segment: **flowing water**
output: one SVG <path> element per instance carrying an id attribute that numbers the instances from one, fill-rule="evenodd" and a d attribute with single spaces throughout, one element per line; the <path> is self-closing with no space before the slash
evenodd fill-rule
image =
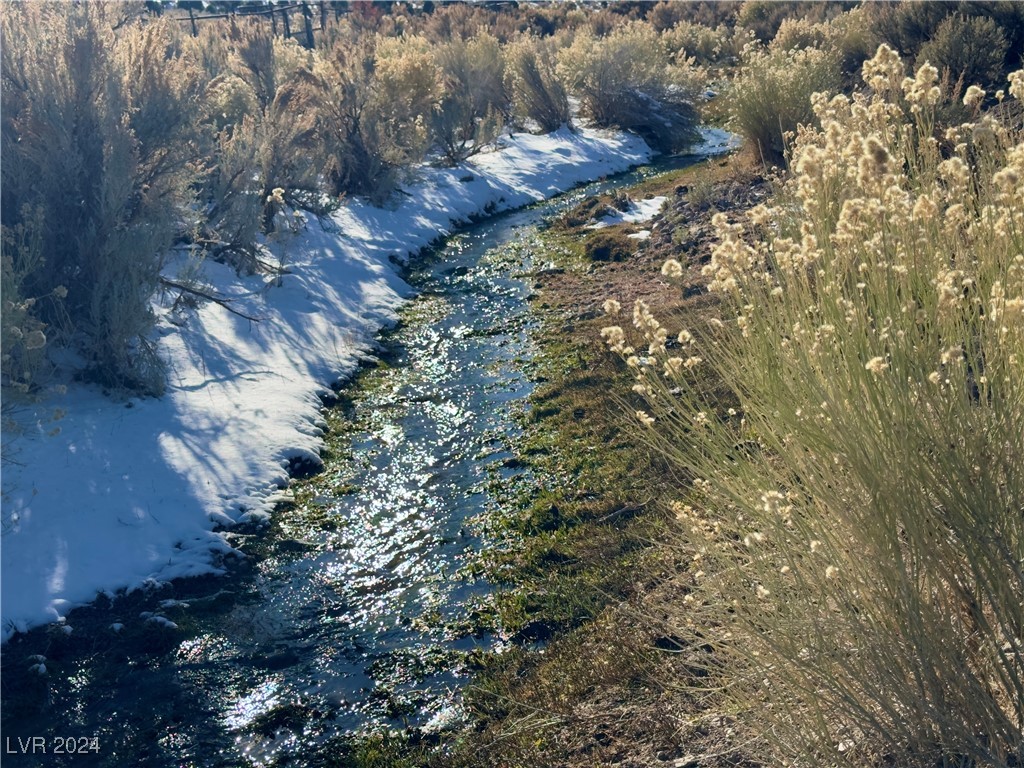
<path id="1" fill-rule="evenodd" d="M 504 640 L 466 618 L 485 603 L 493 587 L 464 568 L 482 545 L 472 521 L 501 502 L 494 490 L 520 472 L 508 449 L 532 386 L 524 371 L 531 356 L 529 287 L 519 275 L 544 265 L 536 230 L 543 219 L 589 195 L 632 184 L 654 171 L 648 167 L 473 226 L 417 262 L 408 278 L 419 292 L 402 325 L 383 340 L 380 363 L 343 394 L 344 428 L 332 441 L 325 472 L 310 485 L 316 496 L 280 513 L 271 535 L 237 536 L 234 542 L 253 555 L 230 567 L 229 576 L 181 581 L 81 609 L 70 616 L 71 635 L 54 626 L 14 640 L 5 649 L 3 684 L 4 760 L 12 765 L 51 765 L 62 759 L 76 765 L 151 766 L 323 765 L 340 737 L 380 727 L 439 726 L 458 718 L 458 690 L 479 651 L 498 648 Z M 25 672 L 43 655 L 47 675 Z M 694 159 L 675 159 L 658 170 L 690 164 Z"/>

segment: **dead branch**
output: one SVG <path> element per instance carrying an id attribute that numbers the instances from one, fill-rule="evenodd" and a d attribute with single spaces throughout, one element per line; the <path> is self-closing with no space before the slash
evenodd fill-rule
<path id="1" fill-rule="evenodd" d="M 223 307 L 233 314 L 253 322 L 260 322 L 260 319 L 246 314 L 230 306 L 231 299 L 216 295 L 175 281 L 167 278 L 161 277 L 160 282 L 164 287 L 176 289 L 181 291 L 213 302 Z"/>

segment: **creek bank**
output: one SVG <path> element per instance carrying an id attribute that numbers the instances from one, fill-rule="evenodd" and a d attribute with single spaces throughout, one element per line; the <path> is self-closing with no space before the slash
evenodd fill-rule
<path id="1" fill-rule="evenodd" d="M 255 323 L 213 302 L 183 313 L 171 296 L 158 297 L 154 309 L 159 319 L 153 341 L 168 364 L 168 388 L 164 398 L 114 401 L 93 386 L 69 381 L 66 395 L 10 412 L 18 429 L 6 430 L 3 505 L 2 639 L 42 624 L 67 621 L 68 612 L 103 595 L 217 571 L 231 546 L 213 529 L 267 518 L 288 482 L 288 468 L 315 467 L 324 432 L 319 399 L 331 383 L 350 376 L 371 347 L 374 334 L 396 321 L 396 310 L 411 294 L 393 264 L 430 243 L 473 214 L 522 206 L 591 179 L 622 171 L 650 157 L 650 150 L 635 136 L 585 130 L 505 139 L 503 150 L 477 156 L 460 169 L 423 169 L 421 179 L 389 210 L 351 201 L 327 219 L 299 219 L 299 232 L 268 243 L 270 261 L 286 269 L 288 274 L 240 276 L 223 264 L 205 263 L 201 279 L 209 289 L 231 301 L 232 308 L 260 321 Z M 166 267 L 169 277 L 192 268 L 184 254 Z"/>
<path id="2" fill-rule="evenodd" d="M 320 766 L 327 755 L 350 755 L 375 739 L 353 741 L 348 732 L 362 722 L 369 728 L 407 728 L 409 744 L 432 744 L 439 729 L 455 728 L 461 720 L 436 692 L 463 684 L 469 673 L 486 665 L 485 649 L 549 639 L 546 623 L 515 626 L 486 595 L 493 591 L 489 573 L 463 556 L 487 545 L 470 518 L 509 503 L 500 491 L 528 469 L 508 443 L 517 431 L 513 413 L 533 385 L 523 373 L 534 353 L 526 295 L 531 289 L 519 276 L 552 269 L 532 233 L 541 212 L 529 208 L 471 228 L 447 242 L 443 256 L 415 259 L 407 278 L 422 291 L 355 385 L 336 395 L 340 406 L 319 416 L 327 434 L 324 472 L 291 486 L 292 507 L 275 517 L 270 536 L 236 529 L 228 535 L 252 555 L 232 568 L 232 577 L 179 580 L 110 603 L 105 599 L 70 615 L 68 623 L 13 638 L 4 657 L 9 680 L 22 695 L 5 699 L 5 728 L 12 733 L 33 733 L 42 728 L 100 730 L 108 764 L 170 764 L 208 754 L 203 765 L 232 764 L 240 759 Z M 31 676 L 31 656 L 46 656 L 47 674 Z M 540 209 L 554 210 L 589 193 L 582 191 Z"/>
<path id="3" fill-rule="evenodd" d="M 453 738 L 447 754 L 435 753 L 427 764 L 441 768 L 482 768 L 512 765 L 557 765 L 566 767 L 718 765 L 713 755 L 727 740 L 727 718 L 717 728 L 695 729 L 689 723 L 704 712 L 698 669 L 689 669 L 666 619 L 681 608 L 693 554 L 665 547 L 677 523 L 667 506 L 687 480 L 670 474 L 657 452 L 646 444 L 632 412 L 643 404 L 631 394 L 632 374 L 600 341 L 600 327 L 614 323 L 628 324 L 633 300 L 643 296 L 657 315 L 701 323 L 716 312 L 699 275 L 713 245 L 710 218 L 718 211 L 736 214 L 765 199 L 769 188 L 748 156 L 734 156 L 655 178 L 623 192 L 637 200 L 665 194 L 669 201 L 654 222 L 638 225 L 652 232 L 621 262 L 594 262 L 586 256 L 587 223 L 600 205 L 591 200 L 553 220 L 541 237 L 550 265 L 533 273 L 532 304 L 540 325 L 534 336 L 540 352 L 530 373 L 536 384 L 514 459 L 529 468 L 537 486 L 520 490 L 504 519 L 492 521 L 497 539 L 509 542 L 490 553 L 485 569 L 508 587 L 495 598 L 498 621 L 518 641 L 502 655 L 488 655 L 465 697 L 475 728 Z M 668 257 L 679 259 L 687 272 L 682 290 L 666 281 L 659 270 Z M 601 307 L 608 297 L 622 302 L 624 318 L 610 319 Z M 662 681 L 692 680 L 694 691 L 686 694 Z M 629 223 L 614 228 L 621 237 L 634 231 Z"/>

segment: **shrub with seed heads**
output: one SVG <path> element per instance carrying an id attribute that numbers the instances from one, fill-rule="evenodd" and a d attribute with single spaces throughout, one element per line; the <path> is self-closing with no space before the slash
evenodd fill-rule
<path id="1" fill-rule="evenodd" d="M 658 344 L 660 323 L 642 303 L 635 308 L 636 334 L 607 335 L 607 342 L 621 355 L 641 340 L 648 343 L 647 358 L 637 358 L 637 385 L 651 393 L 638 417 L 669 458 L 697 476 L 686 505 L 695 511 L 681 520 L 683 534 L 702 555 L 702 573 L 679 631 L 707 644 L 709 627 L 729 626 L 713 641 L 723 695 L 772 760 L 784 764 L 868 765 L 886 761 L 921 767 L 968 759 L 978 765 L 1012 766 L 1024 751 L 1024 572 L 1024 476 L 1019 467 L 1024 441 L 1024 132 L 990 116 L 960 127 L 956 144 L 941 152 L 933 135 L 935 113 L 943 108 L 934 70 L 923 66 L 905 80 L 899 55 L 884 46 L 863 68 L 871 92 L 813 99 L 818 128 L 803 127 L 795 139 L 792 176 L 750 226 L 719 214 L 714 220 L 718 241 L 704 275 L 721 301 L 721 318 L 686 348 L 701 364 L 691 367 Z M 729 388 L 740 409 L 731 412 L 708 397 L 707 377 Z"/>
<path id="2" fill-rule="evenodd" d="M 92 377 L 105 384 L 156 393 L 163 388 L 161 364 L 146 336 L 153 322 L 149 301 L 158 279 L 162 255 L 182 231 L 197 177 L 195 113 L 199 111 L 200 70 L 192 55 L 177 46 L 171 22 L 138 23 L 132 7 L 115 3 L 73 4 L 5 4 L 0 10 L 3 85 L 2 216 L 5 232 L 35 232 L 31 237 L 10 237 L 5 282 L 17 276 L 17 296 L 53 296 L 58 287 L 68 292 L 65 300 L 37 304 L 38 320 L 50 327 L 68 322 L 75 333 L 68 335 Z M 26 337 L 35 352 L 44 350 L 39 334 Z M 38 259 L 24 248 L 38 248 Z"/>

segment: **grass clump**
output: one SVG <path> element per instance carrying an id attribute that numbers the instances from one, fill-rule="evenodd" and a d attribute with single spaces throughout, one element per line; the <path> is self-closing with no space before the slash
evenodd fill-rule
<path id="1" fill-rule="evenodd" d="M 604 336 L 633 368 L 650 405 L 637 418 L 693 483 L 690 495 L 676 506 L 683 536 L 697 553 L 700 569 L 681 612 L 680 634 L 711 650 L 706 670 L 769 761 L 796 765 L 1017 766 L 1024 757 L 1024 478 L 1020 459 L 1024 448 L 1024 135 L 988 115 L 945 133 L 946 146 L 932 138 L 940 94 L 937 70 L 926 65 L 904 80 L 900 57 L 884 45 L 863 70 L 872 95 L 814 99 L 821 130 L 802 129 L 793 152 L 794 174 L 772 206 L 757 206 L 739 223 L 715 216 L 718 243 L 703 274 L 722 303 L 721 320 L 671 333 L 640 301 L 632 317 L 647 350 L 637 351 L 621 327 L 606 328 Z M 734 408 L 693 382 L 709 371 L 732 392 Z M 1024 97 L 1024 71 L 1010 75 L 1012 97 Z M 669 259 L 663 274 L 680 275 L 680 264 Z"/>
<path id="2" fill-rule="evenodd" d="M 623 261 L 630 257 L 637 247 L 637 241 L 629 238 L 626 233 L 616 228 L 608 228 L 598 230 L 587 236 L 583 244 L 584 255 L 591 261 Z"/>

